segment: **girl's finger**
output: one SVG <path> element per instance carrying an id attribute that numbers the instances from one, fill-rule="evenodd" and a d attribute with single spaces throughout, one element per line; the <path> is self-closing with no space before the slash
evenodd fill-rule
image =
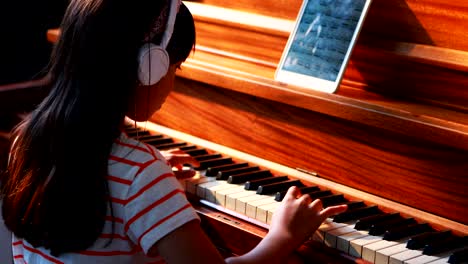
<path id="1" fill-rule="evenodd" d="M 289 188 L 283 200 L 289 201 L 294 200 L 301 196 L 301 192 L 300 191 L 296 186 L 293 186 Z"/>
<path id="2" fill-rule="evenodd" d="M 323 208 L 323 207 L 322 203 L 320 199 L 316 199 L 311 203 L 309 204 L 309 208 L 313 209 L 317 212 L 320 212 Z"/>
<path id="3" fill-rule="evenodd" d="M 298 199 L 298 200 L 302 205 L 309 206 L 312 202 L 313 201 L 309 194 L 305 194 L 301 196 Z"/>
<path id="4" fill-rule="evenodd" d="M 168 150 L 167 153 L 174 154 L 183 154 L 188 155 L 185 151 L 178 149 L 170 149 L 172 150 Z"/>
<path id="5" fill-rule="evenodd" d="M 320 214 L 326 218 L 330 217 L 337 214 L 341 213 L 347 210 L 347 205 L 339 205 L 337 206 L 332 206 L 328 207 L 320 212 Z"/>
<path id="6" fill-rule="evenodd" d="M 172 157 L 169 162 L 170 162 L 172 166 L 174 166 L 180 164 L 189 164 L 195 167 L 201 166 L 200 165 L 200 164 L 196 159 L 191 156 L 187 154 L 179 154 L 172 156 Z"/>
<path id="7" fill-rule="evenodd" d="M 192 170 L 176 170 L 178 171 L 173 171 L 177 179 L 183 179 L 190 178 L 196 175 L 196 171 Z"/>

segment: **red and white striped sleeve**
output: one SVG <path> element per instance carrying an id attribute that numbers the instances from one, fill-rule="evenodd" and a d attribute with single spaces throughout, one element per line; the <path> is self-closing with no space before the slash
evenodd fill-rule
<path id="1" fill-rule="evenodd" d="M 136 176 L 129 189 L 127 197 L 127 202 L 125 206 L 125 231 L 132 241 L 143 249 L 145 253 L 159 240 L 171 232 L 188 222 L 200 219 L 186 197 L 183 189 L 165 160 L 158 151 L 155 158 L 145 163 L 145 165 Z"/>

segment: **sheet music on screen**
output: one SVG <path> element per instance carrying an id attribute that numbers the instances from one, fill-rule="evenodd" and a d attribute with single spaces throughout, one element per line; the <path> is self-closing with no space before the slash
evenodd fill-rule
<path id="1" fill-rule="evenodd" d="M 309 0 L 306 6 L 293 41 L 284 62 L 283 69 L 289 71 L 303 74 L 331 81 L 336 81 L 363 10 L 367 0 Z"/>

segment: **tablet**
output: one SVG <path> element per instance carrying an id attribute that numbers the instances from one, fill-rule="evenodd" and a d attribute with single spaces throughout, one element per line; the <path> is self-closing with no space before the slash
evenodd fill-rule
<path id="1" fill-rule="evenodd" d="M 274 77 L 277 81 L 325 92 L 332 93 L 336 91 L 340 83 L 351 53 L 370 4 L 371 0 L 304 0 L 295 24 L 283 53 Z"/>

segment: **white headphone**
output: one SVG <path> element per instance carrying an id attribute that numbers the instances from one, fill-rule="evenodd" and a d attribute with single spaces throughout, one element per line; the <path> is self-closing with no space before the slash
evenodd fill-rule
<path id="1" fill-rule="evenodd" d="M 160 45 L 157 45 L 150 42 L 154 36 L 156 32 L 151 32 L 148 37 L 148 42 L 143 44 L 139 52 L 139 70 L 138 75 L 140 83 L 144 85 L 152 85 L 158 82 L 167 74 L 169 68 L 170 62 L 169 56 L 166 50 L 168 44 L 171 38 L 178 9 L 179 0 L 169 0 L 170 4 L 170 8 L 164 33 L 161 39 Z"/>

